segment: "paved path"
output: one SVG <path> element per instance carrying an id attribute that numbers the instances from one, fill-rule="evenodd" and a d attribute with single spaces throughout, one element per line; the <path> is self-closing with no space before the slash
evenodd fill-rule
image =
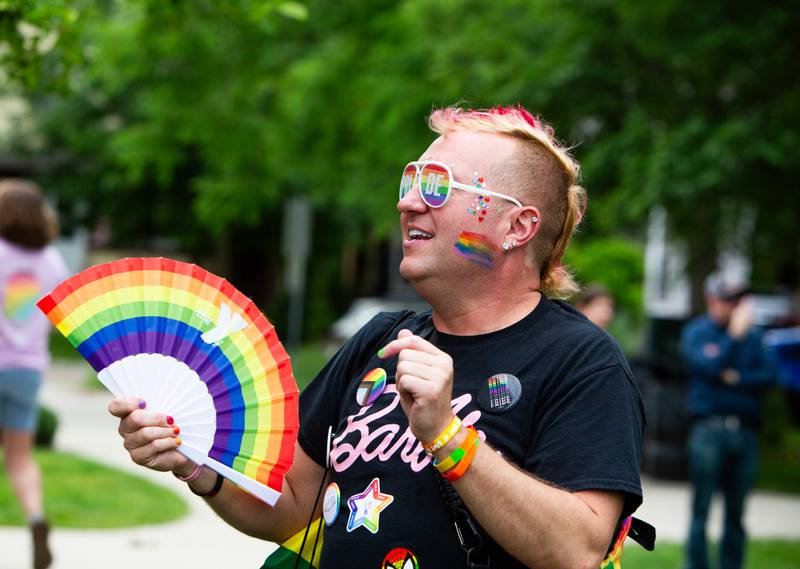
<path id="1" fill-rule="evenodd" d="M 226 525 L 199 499 L 190 494 L 183 484 L 166 474 L 153 472 L 135 465 L 128 459 L 116 431 L 116 421 L 105 411 L 111 396 L 102 390 L 92 391 L 82 387 L 89 368 L 83 363 L 56 366 L 48 375 L 43 392 L 43 401 L 57 412 L 61 422 L 56 443 L 57 449 L 66 450 L 130 471 L 171 488 L 184 497 L 191 506 L 190 514 L 184 519 L 173 523 L 119 530 L 74 530 L 55 528 L 52 541 L 55 558 L 54 569 L 93 568 L 140 569 L 149 566 L 258 568 L 275 545 L 244 536 Z M 644 478 L 645 502 L 637 515 L 656 526 L 660 541 L 683 541 L 689 517 L 689 494 L 686 484 Z M 800 498 L 759 492 L 753 494 L 748 504 L 746 526 L 753 537 L 800 539 Z M 27 529 L 0 528 L 0 569 L 26 569 L 31 566 Z M 717 500 L 712 507 L 711 536 L 719 536 L 721 505 Z"/>
<path id="2" fill-rule="evenodd" d="M 56 443 L 58 449 L 72 452 L 137 474 L 172 489 L 190 504 L 190 514 L 178 522 L 116 530 L 75 530 L 55 528 L 51 535 L 55 562 L 52 569 L 144 569 L 149 567 L 258 569 L 266 555 L 275 548 L 274 544 L 249 537 L 235 530 L 219 519 L 203 501 L 191 494 L 185 486 L 169 474 L 154 472 L 133 464 L 124 450 L 116 430 L 118 422 L 105 410 L 111 397 L 105 390 L 85 390 L 83 385 L 90 369 L 85 363 L 55 367 L 47 377 L 42 396 L 43 402 L 57 412 L 60 422 Z M 0 569 L 27 569 L 31 568 L 29 538 L 27 529 L 0 528 Z"/>
<path id="3" fill-rule="evenodd" d="M 690 517 L 690 497 L 688 485 L 683 482 L 669 482 L 643 477 L 644 502 L 635 515 L 657 527 L 658 540 L 667 541 L 681 541 L 685 539 Z M 755 492 L 748 499 L 745 521 L 745 526 L 750 537 L 761 538 L 792 539 L 800 539 L 800 497 L 768 492 Z M 715 539 L 719 537 L 722 522 L 723 506 L 720 497 L 715 497 L 712 507 L 709 523 L 709 534 Z"/>

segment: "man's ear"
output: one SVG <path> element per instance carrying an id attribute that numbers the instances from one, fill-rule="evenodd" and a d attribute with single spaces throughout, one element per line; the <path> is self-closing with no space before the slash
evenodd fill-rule
<path id="1" fill-rule="evenodd" d="M 538 209 L 532 206 L 526 206 L 522 208 L 518 208 L 504 237 L 504 242 L 516 243 L 515 247 L 522 247 L 535 237 L 542 222 L 541 215 Z"/>

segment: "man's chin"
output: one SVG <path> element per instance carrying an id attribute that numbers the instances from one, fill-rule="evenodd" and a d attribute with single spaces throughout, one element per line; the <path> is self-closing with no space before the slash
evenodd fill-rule
<path id="1" fill-rule="evenodd" d="M 417 263 L 412 262 L 408 259 L 403 259 L 399 266 L 399 272 L 402 277 L 413 284 L 426 276 L 426 271 Z"/>

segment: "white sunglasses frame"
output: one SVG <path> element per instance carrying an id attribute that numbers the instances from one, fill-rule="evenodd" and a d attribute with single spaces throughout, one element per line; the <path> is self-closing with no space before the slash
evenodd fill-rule
<path id="1" fill-rule="evenodd" d="M 517 199 L 507 195 L 468 185 L 455 181 L 452 168 L 444 163 L 436 161 L 412 161 L 407 164 L 403 170 L 404 175 L 409 166 L 414 166 L 416 170 L 415 176 L 411 186 L 407 192 L 403 195 L 402 182 L 399 192 L 399 199 L 403 199 L 406 194 L 412 192 L 415 186 L 419 190 L 420 197 L 427 206 L 433 208 L 441 208 L 446 204 L 450 196 L 450 190 L 442 203 L 436 206 L 429 204 L 425 199 L 422 193 L 421 184 L 421 171 L 425 166 L 430 165 L 438 166 L 444 168 L 448 174 L 449 178 L 450 187 L 477 194 L 494 196 L 508 201 L 521 208 L 525 206 Z"/>

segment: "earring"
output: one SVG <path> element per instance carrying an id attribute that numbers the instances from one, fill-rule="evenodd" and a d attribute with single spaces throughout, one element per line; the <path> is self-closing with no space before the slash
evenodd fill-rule
<path id="1" fill-rule="evenodd" d="M 538 222 L 538 216 L 535 216 L 535 215 L 531 217 L 531 222 L 536 223 Z"/>
<path id="2" fill-rule="evenodd" d="M 513 248 L 517 246 L 519 244 L 514 240 L 512 240 L 511 243 L 511 248 Z"/>
<path id="3" fill-rule="evenodd" d="M 509 251 L 512 247 L 512 245 L 511 244 L 507 242 L 503 242 L 502 245 L 502 249 L 505 251 Z"/>

